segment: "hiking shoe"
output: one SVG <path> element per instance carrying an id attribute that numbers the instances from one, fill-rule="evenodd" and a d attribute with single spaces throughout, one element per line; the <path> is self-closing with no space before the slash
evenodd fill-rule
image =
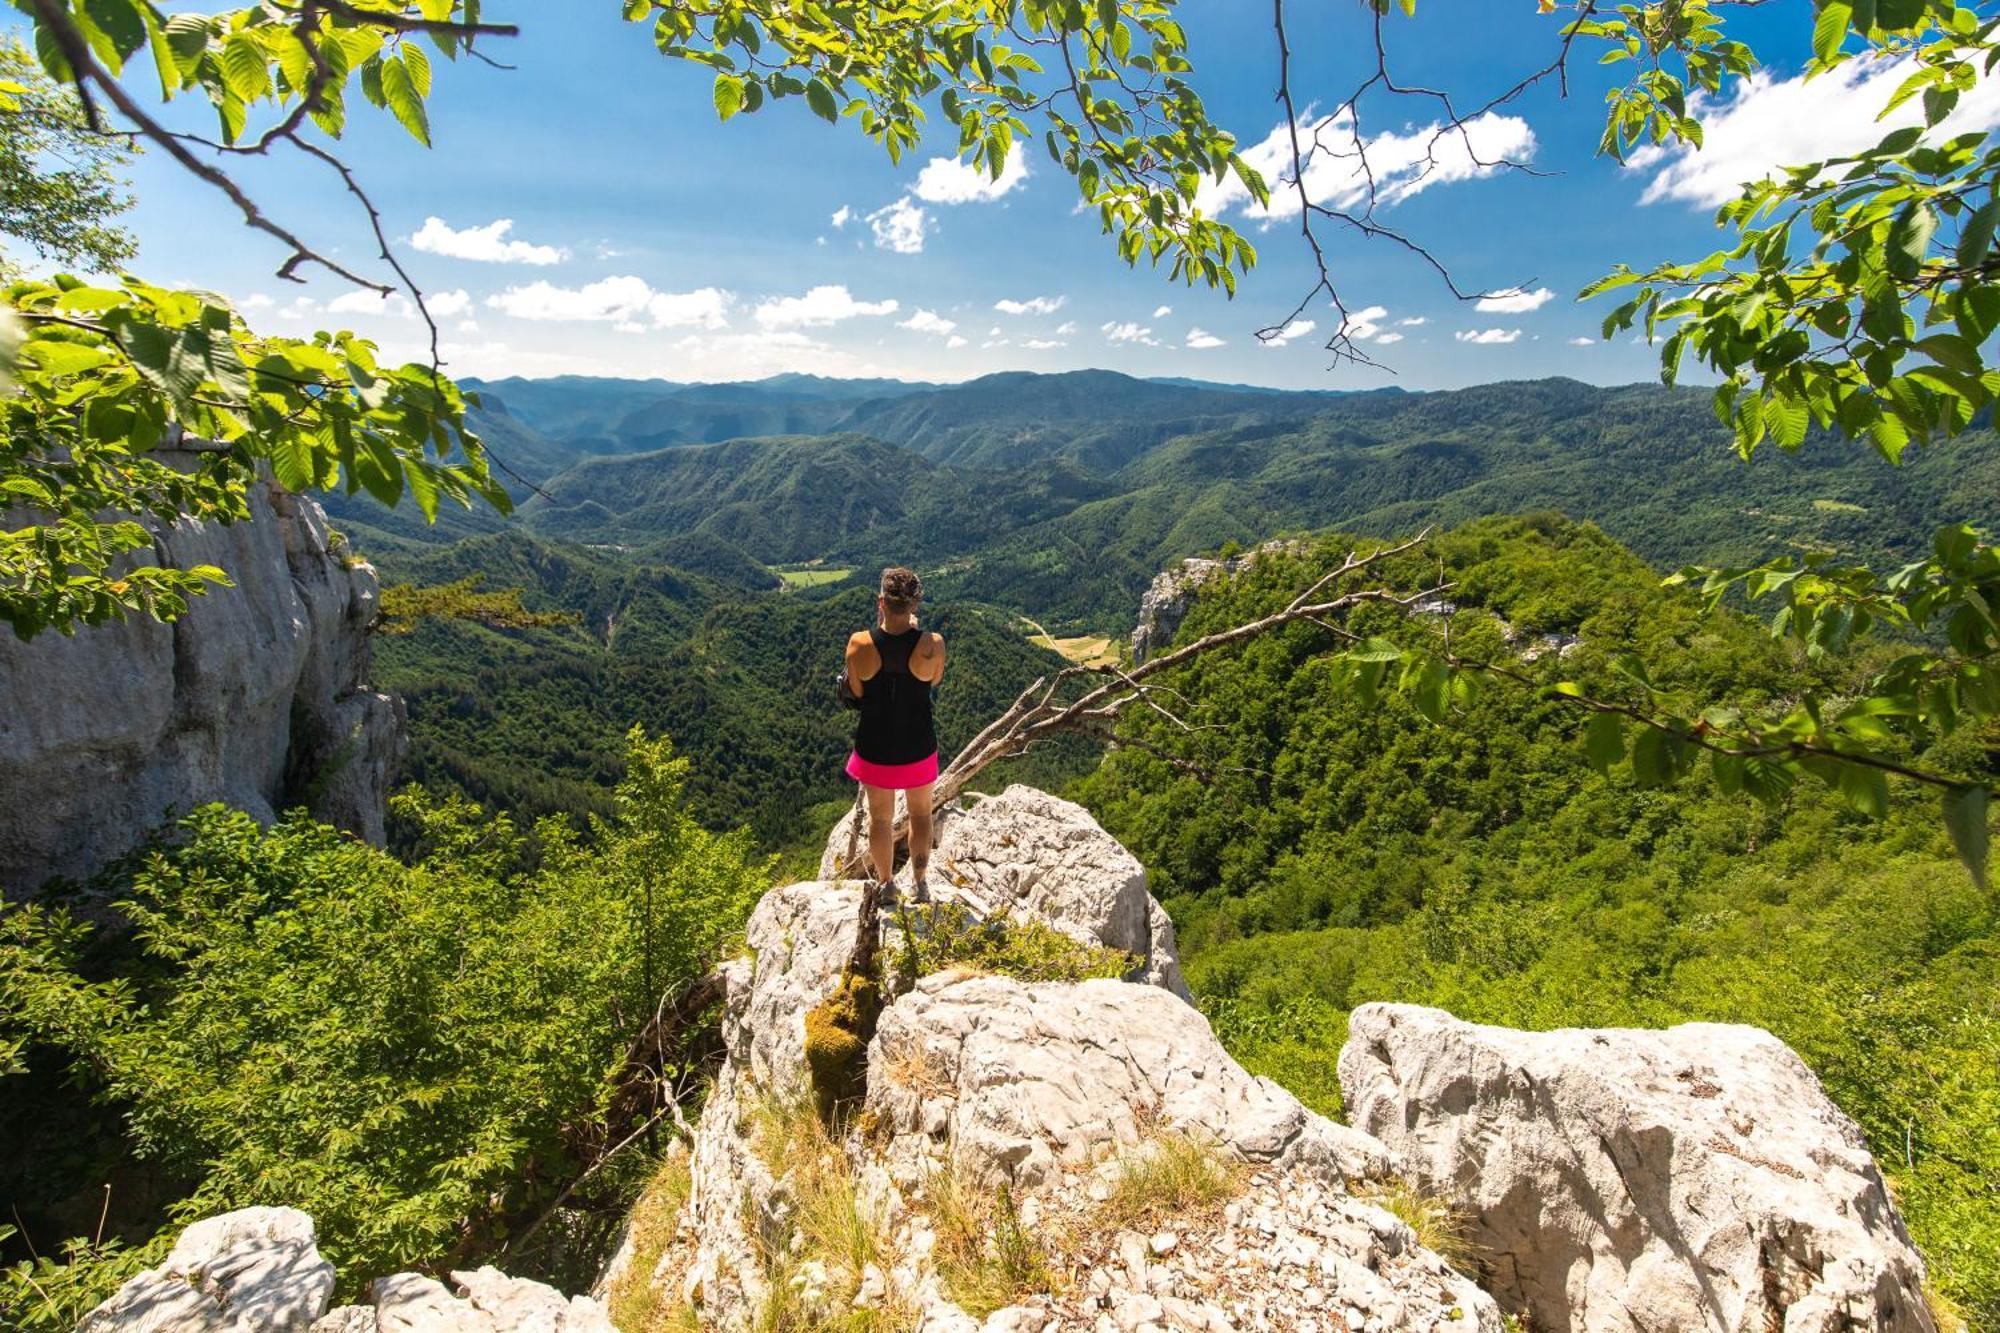
<path id="1" fill-rule="evenodd" d="M 892 879 L 885 881 L 877 881 L 876 886 L 877 905 L 879 909 L 893 908 L 899 903 L 899 893 L 895 883 Z"/>
<path id="2" fill-rule="evenodd" d="M 911 896 L 911 902 L 916 905 L 927 905 L 932 901 L 926 878 L 919 876 L 914 876 L 912 881 Z"/>

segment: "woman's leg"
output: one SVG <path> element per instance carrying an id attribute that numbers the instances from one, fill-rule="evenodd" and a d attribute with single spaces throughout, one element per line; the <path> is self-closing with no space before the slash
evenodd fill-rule
<path id="1" fill-rule="evenodd" d="M 905 794 L 909 816 L 909 854 L 914 885 L 925 884 L 932 845 L 933 815 L 933 784 L 926 784 L 921 787 L 908 790 Z"/>
<path id="2" fill-rule="evenodd" d="M 864 785 L 868 809 L 868 831 L 870 858 L 878 881 L 887 883 L 893 878 L 894 862 L 894 831 L 896 792 L 892 789 Z"/>

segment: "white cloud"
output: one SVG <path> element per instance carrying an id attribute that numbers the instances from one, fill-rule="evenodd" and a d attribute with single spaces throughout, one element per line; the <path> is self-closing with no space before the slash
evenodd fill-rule
<path id="1" fill-rule="evenodd" d="M 1595 345 L 1596 341 L 1590 337 L 1578 336 L 1568 340 L 1569 345 L 1575 347 L 1586 347 Z"/>
<path id="2" fill-rule="evenodd" d="M 636 321 L 622 320 L 613 325 L 613 330 L 621 334 L 631 335 L 642 334 L 648 330 L 645 324 Z"/>
<path id="3" fill-rule="evenodd" d="M 1416 327 L 1426 325 L 1428 317 L 1420 316 L 1398 319 L 1398 325 L 1405 327 Z"/>
<path id="4" fill-rule="evenodd" d="M 1163 304 L 1155 309 L 1151 318 L 1160 319 L 1172 314 L 1172 306 Z"/>
<path id="5" fill-rule="evenodd" d="M 649 323 L 654 328 L 693 326 L 712 329 L 724 327 L 733 297 L 729 292 L 709 286 L 684 293 L 657 292 L 642 278 L 626 275 L 606 278 L 577 288 L 558 287 L 544 281 L 513 287 L 486 299 L 487 307 L 524 320 L 606 322 L 617 324 Z"/>
<path id="6" fill-rule="evenodd" d="M 1923 123 L 1919 99 L 1913 99 L 1883 119 L 1876 119 L 1892 93 L 1915 68 L 1908 58 L 1895 60 L 1851 60 L 1808 81 L 1802 77 L 1780 80 L 1760 71 L 1743 80 L 1727 102 L 1696 96 L 1688 110 L 1703 121 L 1702 149 L 1646 147 L 1630 156 L 1630 168 L 1653 173 L 1641 201 L 1681 200 L 1711 207 L 1737 197 L 1741 183 L 1765 178 L 1781 168 L 1864 151 L 1894 129 Z M 1988 76 L 1962 95 L 1957 107 L 1927 138 L 1939 143 L 1955 135 L 2000 127 L 2000 79 Z"/>
<path id="7" fill-rule="evenodd" d="M 1340 209 L 1366 204 L 1372 187 L 1376 202 L 1390 206 L 1433 186 L 1479 177 L 1533 159 L 1538 145 L 1533 131 L 1521 117 L 1488 112 L 1465 123 L 1461 130 L 1438 121 L 1406 133 L 1387 132 L 1359 139 L 1349 113 L 1300 124 L 1301 141 L 1308 145 L 1303 174 L 1306 192 L 1315 204 Z M 1233 173 L 1220 181 L 1205 177 L 1194 201 L 1204 214 L 1215 217 L 1231 206 L 1272 218 L 1296 217 L 1300 207 L 1297 188 L 1290 183 L 1293 167 L 1291 127 L 1282 122 L 1263 140 L 1242 153 L 1271 185 L 1271 203 L 1260 209 Z"/>
<path id="8" fill-rule="evenodd" d="M 1032 350 L 1045 350 L 1065 347 L 1068 343 L 1064 340 L 1044 338 L 1032 338 L 1024 340 L 1022 346 Z"/>
<path id="9" fill-rule="evenodd" d="M 877 247 L 904 254 L 917 253 L 923 250 L 931 221 L 925 210 L 915 205 L 906 196 L 867 215 Z"/>
<path id="10" fill-rule="evenodd" d="M 240 310 L 258 310 L 270 308 L 274 305 L 274 299 L 269 295 L 262 293 L 254 293 L 235 303 Z"/>
<path id="11" fill-rule="evenodd" d="M 1292 321 L 1266 337 L 1260 337 L 1260 344 L 1266 347 L 1278 347 L 1307 334 L 1313 331 L 1316 326 L 1315 321 L 1308 319 Z"/>
<path id="12" fill-rule="evenodd" d="M 1072 320 L 1063 323 L 1056 328 L 1055 332 L 1056 336 L 1074 336 L 1078 331 L 1078 325 Z"/>
<path id="13" fill-rule="evenodd" d="M 945 318 L 927 309 L 918 308 L 909 318 L 898 322 L 898 327 L 909 329 L 916 332 L 933 334 L 941 336 L 952 334 L 957 327 L 956 322 Z"/>
<path id="14" fill-rule="evenodd" d="M 330 314 L 371 314 L 397 318 L 410 318 L 414 316 L 414 306 L 401 292 L 390 293 L 386 297 L 372 291 L 358 289 L 342 293 L 326 303 L 325 310 Z"/>
<path id="15" fill-rule="evenodd" d="M 458 321 L 455 326 L 456 331 L 462 333 L 475 333 L 481 329 L 477 319 L 467 318 Z"/>
<path id="16" fill-rule="evenodd" d="M 1554 298 L 1555 292 L 1543 287 L 1530 292 L 1517 287 L 1502 290 L 1480 298 L 1474 307 L 1480 312 L 1514 313 L 1527 313 L 1538 309 Z"/>
<path id="17" fill-rule="evenodd" d="M 764 329 L 687 334 L 669 344 L 677 362 L 704 369 L 701 377 L 732 380 L 756 378 L 785 371 L 802 371 L 841 376 L 885 374 L 883 368 L 856 355 L 848 349 L 819 340 L 799 329 Z"/>
<path id="18" fill-rule="evenodd" d="M 410 238 L 410 244 L 417 250 L 449 257 L 481 262 L 518 263 L 533 265 L 552 265 L 568 258 L 568 252 L 562 248 L 506 239 L 506 234 L 513 226 L 512 220 L 503 218 L 486 225 L 455 230 L 437 216 L 430 216 Z"/>
<path id="19" fill-rule="evenodd" d="M 1347 313 L 1340 330 L 1353 341 L 1366 341 L 1376 336 L 1381 330 L 1381 323 L 1388 314 L 1386 308 L 1376 305 Z"/>
<path id="20" fill-rule="evenodd" d="M 1186 334 L 1185 344 L 1189 349 L 1204 350 L 1224 345 L 1225 340 L 1197 327 L 1191 327 Z"/>
<path id="21" fill-rule="evenodd" d="M 961 348 L 967 345 L 967 340 L 964 336 L 954 335 L 947 340 L 946 345 L 947 349 L 956 349 Z"/>
<path id="22" fill-rule="evenodd" d="M 853 218 L 854 214 L 850 206 L 844 204 L 831 215 L 830 221 L 832 226 L 837 229 L 842 228 Z"/>
<path id="23" fill-rule="evenodd" d="M 1406 335 L 1398 332 L 1384 332 L 1374 339 L 1375 343 L 1379 346 L 1391 345 L 1403 341 Z"/>
<path id="24" fill-rule="evenodd" d="M 893 314 L 899 307 L 895 298 L 872 302 L 856 302 L 845 285 L 819 285 L 800 296 L 768 299 L 756 305 L 753 315 L 756 322 L 765 329 L 780 329 L 831 324 L 855 317 Z"/>
<path id="25" fill-rule="evenodd" d="M 455 289 L 448 291 L 434 293 L 426 297 L 426 306 L 435 318 L 448 318 L 463 314 L 472 308 L 472 299 L 464 289 Z"/>
<path id="26" fill-rule="evenodd" d="M 1108 341 L 1115 344 L 1130 343 L 1139 343 L 1149 345 L 1158 345 L 1152 334 L 1151 327 L 1142 327 L 1135 321 L 1108 321 L 1100 326 Z"/>
<path id="27" fill-rule="evenodd" d="M 922 170 L 914 187 L 914 193 L 926 202 L 951 205 L 975 202 L 988 202 L 1007 194 L 1024 180 L 1028 173 L 1021 145 L 1017 143 L 1010 147 L 998 178 L 986 169 L 952 157 L 932 158 Z"/>
<path id="28" fill-rule="evenodd" d="M 1004 299 L 995 302 L 993 309 L 1009 315 L 1033 314 L 1040 315 L 1052 314 L 1064 306 L 1067 299 L 1066 295 L 1051 296 L 1036 296 L 1023 301 Z"/>
<path id="29" fill-rule="evenodd" d="M 1521 336 L 1521 329 L 1510 329 L 1490 328 L 1483 330 L 1462 330 L 1455 333 L 1454 337 L 1457 341 L 1479 345 L 1511 344 Z"/>
<path id="30" fill-rule="evenodd" d="M 995 325 L 987 331 L 988 338 L 1001 336 L 1002 330 L 999 325 Z"/>

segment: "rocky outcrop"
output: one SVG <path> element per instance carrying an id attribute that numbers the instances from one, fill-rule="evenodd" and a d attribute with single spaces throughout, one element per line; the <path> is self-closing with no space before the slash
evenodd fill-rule
<path id="1" fill-rule="evenodd" d="M 313 1220 L 292 1208 L 252 1207 L 201 1220 L 182 1232 L 165 1262 L 132 1279 L 80 1323 L 77 1333 L 617 1333 L 601 1305 L 588 1297 L 567 1297 L 540 1283 L 510 1277 L 491 1267 L 451 1274 L 456 1290 L 419 1273 L 400 1273 L 374 1282 L 369 1304 L 327 1309 L 336 1283 L 335 1269 L 318 1252 Z"/>
<path id="2" fill-rule="evenodd" d="M 80 629 L 73 637 L 47 632 L 28 642 L 0 641 L 0 890 L 17 897 L 33 893 L 50 876 L 84 877 L 132 847 L 161 822 L 206 802 L 223 801 L 267 820 L 286 805 L 304 804 L 319 817 L 380 843 L 386 785 L 404 742 L 400 701 L 369 687 L 369 627 L 377 613 L 378 586 L 373 568 L 345 554 L 317 504 L 263 482 L 253 486 L 251 518 L 229 525 L 184 522 L 158 533 L 154 558 L 167 565 L 219 565 L 235 586 L 212 589 L 170 626 L 142 617 Z"/>
<path id="3" fill-rule="evenodd" d="M 1049 924 L 1082 942 L 1122 950 L 1140 961 L 1138 978 L 1187 998 L 1171 919 L 1148 892 L 1145 868 L 1080 806 L 1024 785 L 1013 785 L 997 796 L 971 795 L 936 815 L 932 875 L 957 889 L 984 914 L 1017 911 Z M 822 879 L 834 878 L 851 842 L 856 811 L 850 810 L 830 835 L 819 866 Z M 853 843 L 865 850 L 865 833 Z"/>
<path id="4" fill-rule="evenodd" d="M 807 1015 L 836 988 L 854 939 L 859 885 L 828 880 L 773 889 L 751 917 L 745 957 L 727 966 L 723 1023 L 727 1058 L 695 1132 L 690 1196 L 679 1230 L 649 1275 L 668 1300 L 694 1303 L 708 1326 L 747 1329 L 773 1300 L 824 1306 L 823 1317 L 857 1306 L 894 1309 L 915 1328 L 937 1330 L 1325 1327 L 1498 1333 L 1498 1306 L 1362 1192 L 1392 1166 L 1381 1144 L 1311 1113 L 1275 1083 L 1249 1075 L 1224 1052 L 1203 1017 L 1182 998 L 1170 927 L 1147 895 L 1137 864 L 1078 808 L 1023 787 L 946 815 L 934 864 L 941 894 L 977 893 L 999 919 L 1033 917 L 1087 942 L 1116 944 L 1148 960 L 1130 979 L 1036 984 L 956 967 L 922 978 L 883 1009 L 867 1051 L 866 1100 L 816 1165 L 813 1145 L 772 1140 L 803 1099 Z M 1229 1193 L 1145 1233 L 1111 1205 L 1120 1176 L 1169 1151 L 1192 1153 L 1235 1182 Z M 992 1234 L 1029 1236 L 1045 1281 L 1012 1276 L 1003 1308 L 971 1316 L 953 1266 L 949 1195 L 991 1211 L 972 1245 L 985 1250 Z M 842 1280 L 802 1237 L 825 1209 L 825 1178 L 832 1170 L 848 1182 L 846 1202 L 880 1257 Z M 634 1256 L 626 1252 L 612 1266 L 629 1281 Z M 845 852 L 846 831 L 836 830 L 828 855 Z"/>
<path id="5" fill-rule="evenodd" d="M 1338 1070 L 1355 1127 L 1381 1138 L 1423 1187 L 1457 1200 L 1474 1219 L 1473 1238 L 1490 1254 L 1495 1295 L 1538 1328 L 1589 1333 L 1839 1333 L 1846 1330 L 1928 1333 L 1934 1328 L 1923 1297 L 1924 1269 L 1861 1135 L 1794 1052 L 1769 1034 L 1749 1027 L 1694 1023 L 1661 1031 L 1606 1029 L 1529 1033 L 1465 1023 L 1437 1010 L 1374 1004 L 1355 1010 Z"/>
<path id="6" fill-rule="evenodd" d="M 185 1228 L 162 1264 L 127 1281 L 117 1293 L 82 1321 L 77 1333 L 305 1333 L 325 1311 L 335 1285 L 335 1269 L 318 1255 L 314 1223 L 307 1214 L 291 1208 L 255 1207 L 204 1219 Z"/>
<path id="7" fill-rule="evenodd" d="M 1138 621 L 1130 638 L 1132 661 L 1136 665 L 1171 646 L 1194 598 L 1204 585 L 1234 575 L 1254 565 L 1263 556 L 1274 552 L 1295 553 L 1305 548 L 1300 541 L 1275 540 L 1240 554 L 1221 558 L 1191 557 L 1183 559 L 1179 565 L 1159 572 L 1141 598 Z"/>

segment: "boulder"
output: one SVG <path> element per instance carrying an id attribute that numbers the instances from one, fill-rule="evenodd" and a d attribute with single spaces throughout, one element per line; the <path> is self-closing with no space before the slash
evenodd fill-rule
<path id="1" fill-rule="evenodd" d="M 994 797 L 968 794 L 937 814 L 931 877 L 941 894 L 961 889 L 983 910 L 1025 913 L 1083 942 L 1119 949 L 1140 960 L 1140 979 L 1189 999 L 1180 971 L 1174 929 L 1170 918 L 1148 892 L 1146 872 L 1139 862 L 1080 806 L 1024 785 L 1014 785 Z M 830 835 L 821 860 L 821 878 L 832 879 L 845 857 L 856 812 L 850 811 Z"/>
<path id="2" fill-rule="evenodd" d="M 1243 1162 L 1305 1168 L 1333 1179 L 1358 1182 L 1388 1176 L 1391 1163 L 1380 1143 L 1311 1112 L 1275 1082 L 1249 1074 L 1223 1050 L 1202 1014 L 1163 990 L 1113 981 L 1027 985 L 1007 977 L 969 977 L 947 974 L 921 980 L 913 991 L 884 1012 L 870 1050 L 869 1100 L 892 1170 L 901 1156 L 917 1161 L 925 1144 L 950 1142 L 959 1166 L 986 1188 L 1038 1186 L 1090 1167 L 1159 1126 L 1193 1131 Z M 920 1079 L 897 1079 L 897 1070 L 922 1068 Z"/>
<path id="3" fill-rule="evenodd" d="M 384 793 L 404 743 L 400 701 L 369 686 L 369 629 L 379 610 L 374 569 L 346 553 L 317 504 L 262 481 L 252 486 L 250 518 L 228 525 L 183 521 L 157 532 L 158 559 L 176 566 L 216 564 L 234 585 L 214 588 L 170 626 L 141 616 L 23 642 L 0 635 L 0 817 L 0 889 L 15 898 L 32 895 L 51 877 L 82 879 L 134 846 L 161 823 L 204 803 L 221 801 L 268 820 L 293 803 L 377 843 L 383 839 Z"/>
<path id="4" fill-rule="evenodd" d="M 333 1266 L 318 1255 L 314 1223 L 307 1214 L 292 1208 L 252 1207 L 200 1220 L 183 1230 L 163 1263 L 132 1278 L 79 1324 L 77 1333 L 306 1333 L 326 1311 L 336 1281 Z"/>
<path id="5" fill-rule="evenodd" d="M 1923 1291 L 1925 1272 L 1859 1129 L 1833 1104 L 1805 1063 L 1772 1035 L 1751 1027 L 1693 1023 L 1661 1031 L 1613 1029 L 1531 1033 L 1471 1024 L 1434 1009 L 1374 1004 L 1355 1010 L 1338 1068 L 1353 1125 L 1383 1140 L 1425 1189 L 1456 1199 L 1474 1218 L 1473 1238 L 1492 1258 L 1492 1291 L 1539 1329 L 1597 1333 L 1835 1333 L 1852 1329 L 1932 1333 Z"/>
<path id="6" fill-rule="evenodd" d="M 457 1295 L 433 1278 L 408 1272 L 377 1280 L 373 1287 L 375 1327 L 380 1333 L 618 1333 L 601 1305 L 589 1297 L 565 1297 L 542 1283 L 510 1277 L 489 1266 L 472 1271 L 452 1273 Z"/>

